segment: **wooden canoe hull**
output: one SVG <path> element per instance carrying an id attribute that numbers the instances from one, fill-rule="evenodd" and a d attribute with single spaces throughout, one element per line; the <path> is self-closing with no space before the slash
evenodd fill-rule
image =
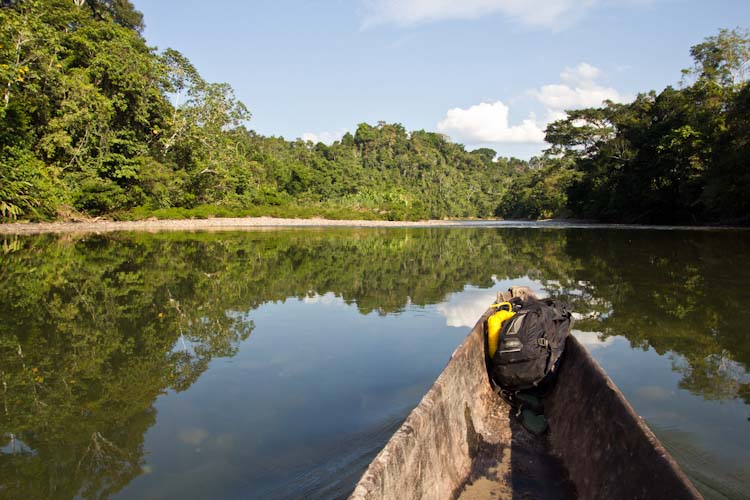
<path id="1" fill-rule="evenodd" d="M 491 390 L 484 358 L 483 326 L 488 310 L 453 354 L 445 369 L 419 404 L 372 462 L 350 496 L 350 500 L 433 500 L 503 498 L 660 499 L 680 500 L 701 498 L 697 491 L 640 417 L 633 410 L 613 382 L 578 341 L 570 335 L 555 388 L 545 400 L 545 413 L 551 427 L 545 438 L 534 437 L 519 426 L 508 405 Z"/>

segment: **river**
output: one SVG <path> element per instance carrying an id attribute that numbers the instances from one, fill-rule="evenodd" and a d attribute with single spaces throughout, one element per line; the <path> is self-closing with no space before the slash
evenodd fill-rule
<path id="1" fill-rule="evenodd" d="M 585 344 L 707 499 L 750 499 L 750 231 L 725 229 L 670 229 L 552 224 L 470 225 L 456 228 L 312 228 L 265 231 L 2 235 L 0 251 L 0 498 L 13 500 L 95 498 L 130 499 L 312 499 L 345 498 L 369 462 L 429 388 L 457 346 L 498 292 L 519 284 L 571 302 L 577 317 L 573 333 Z"/>

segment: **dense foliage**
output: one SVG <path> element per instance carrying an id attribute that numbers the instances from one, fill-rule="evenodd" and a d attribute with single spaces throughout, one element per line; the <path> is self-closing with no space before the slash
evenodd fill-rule
<path id="1" fill-rule="evenodd" d="M 329 208 L 344 208 L 342 214 L 397 218 L 411 217 L 492 216 L 513 167 L 523 162 L 496 158 L 493 150 L 468 151 L 441 135 L 420 131 L 409 134 L 400 124 L 362 125 L 331 146 L 258 135 L 244 127 L 251 114 L 235 97 L 230 85 L 207 83 L 183 55 L 169 48 L 161 53 L 147 46 L 141 34 L 143 19 L 129 1 L 23 0 L 5 3 L 0 15 L 0 217 L 51 218 L 61 216 L 117 214 L 136 208 L 134 215 L 175 207 L 186 209 L 202 206 L 223 207 L 226 214 L 254 207 L 309 206 L 334 216 Z M 182 213 L 166 210 L 161 215 Z"/>
<path id="2" fill-rule="evenodd" d="M 171 48 L 160 52 L 148 46 L 141 34 L 144 19 L 128 0 L 5 0 L 0 3 L 0 220 L 70 218 L 105 215 L 119 218 L 230 215 L 321 215 L 332 218 L 378 218 L 511 217 L 538 218 L 574 216 L 600 220 L 654 223 L 750 222 L 750 172 L 745 159 L 750 151 L 750 90 L 746 81 L 750 42 L 747 33 L 725 30 L 691 49 L 697 65 L 684 74 L 690 85 L 642 94 L 629 104 L 606 103 L 602 108 L 573 111 L 547 128 L 548 152 L 530 162 L 503 158 L 486 148 L 469 152 L 443 135 L 423 131 L 407 132 L 400 124 L 364 124 L 331 145 L 263 136 L 245 128 L 251 115 L 227 84 L 207 83 L 185 57 Z"/>
<path id="3" fill-rule="evenodd" d="M 605 221 L 651 223 L 750 223 L 750 85 L 747 80 L 750 62 L 750 33 L 733 30 L 723 30 L 690 49 L 696 66 L 684 71 L 683 86 L 678 89 L 668 87 L 659 93 L 653 91 L 639 95 L 629 104 L 604 103 L 604 107 L 570 111 L 565 119 L 553 123 L 547 128 L 546 139 L 552 146 L 517 183 L 518 188 L 508 192 L 501 210 L 503 215 L 528 217 L 575 216 Z"/>

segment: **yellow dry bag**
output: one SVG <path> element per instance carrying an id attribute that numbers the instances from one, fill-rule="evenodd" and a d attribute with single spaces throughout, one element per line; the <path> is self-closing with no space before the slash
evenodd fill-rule
<path id="1" fill-rule="evenodd" d="M 504 322 L 512 317 L 516 314 L 513 310 L 513 306 L 508 302 L 504 302 L 500 303 L 494 304 L 491 307 L 499 308 L 499 310 L 489 317 L 487 321 L 488 351 L 490 359 L 494 356 L 498 346 L 501 328 Z"/>

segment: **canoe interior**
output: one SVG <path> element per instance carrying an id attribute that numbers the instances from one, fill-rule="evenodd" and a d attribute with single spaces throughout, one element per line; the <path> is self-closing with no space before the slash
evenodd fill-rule
<path id="1" fill-rule="evenodd" d="M 369 466 L 350 496 L 350 500 L 411 500 L 560 499 L 642 499 L 665 498 L 676 500 L 701 498 L 697 491 L 642 420 L 634 412 L 612 381 L 574 337 L 569 337 L 556 386 L 543 402 L 550 429 L 544 437 L 533 436 L 518 424 L 509 405 L 492 391 L 485 363 L 483 331 L 488 310 L 452 356 L 448 364 L 433 386 Z"/>

